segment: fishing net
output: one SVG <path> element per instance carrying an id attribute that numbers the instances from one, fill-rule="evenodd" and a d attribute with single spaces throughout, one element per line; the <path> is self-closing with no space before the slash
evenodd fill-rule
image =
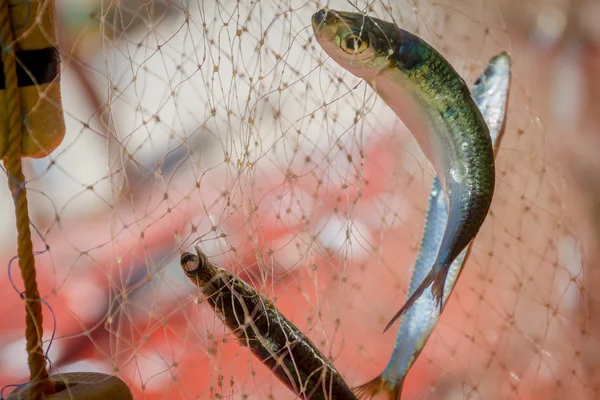
<path id="1" fill-rule="evenodd" d="M 38 282 L 44 305 L 44 343 L 52 372 L 93 371 L 114 374 L 126 382 L 137 399 L 292 399 L 296 396 L 238 342 L 183 273 L 179 264 L 180 254 L 198 244 L 211 260 L 247 281 L 268 298 L 326 354 L 351 386 L 362 384 L 381 373 L 394 346 L 396 326 L 384 335 L 383 327 L 404 302 L 420 239 L 433 170 L 405 126 L 366 84 L 330 61 L 314 39 L 309 17 L 321 7 L 368 12 L 421 36 L 438 49 L 471 85 L 492 56 L 507 48 L 513 57 L 513 76 L 505 135 L 497 157 L 497 186 L 492 208 L 438 326 L 405 381 L 403 399 L 533 399 L 597 397 L 598 339 L 592 273 L 582 254 L 586 242 L 593 256 L 595 225 L 576 223 L 594 216 L 594 195 L 577 196 L 581 188 L 587 188 L 589 165 L 569 151 L 573 139 L 563 140 L 582 121 L 559 125 L 554 109 L 573 119 L 568 100 L 583 98 L 568 84 L 555 95 L 553 49 L 567 24 L 570 6 L 485 0 L 316 2 L 300 0 L 223 1 L 65 0 L 57 2 L 63 109 L 67 128 L 64 142 L 49 157 L 25 160 Z M 23 305 L 10 283 L 22 286 L 19 276 L 1 272 L 0 386 L 27 382 Z M 3 184 L 1 262 L 7 266 L 15 253 L 15 220 L 7 184 Z"/>

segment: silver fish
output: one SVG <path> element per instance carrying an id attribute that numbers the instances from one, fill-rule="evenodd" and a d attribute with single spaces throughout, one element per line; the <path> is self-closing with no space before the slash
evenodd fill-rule
<path id="1" fill-rule="evenodd" d="M 245 346 L 283 383 L 300 398 L 307 400 L 356 400 L 355 395 L 328 358 L 293 324 L 276 308 L 275 304 L 250 285 L 230 272 L 209 261 L 206 255 L 196 246 L 196 255 L 188 252 L 183 253 L 180 260 L 182 268 L 187 277 L 199 288 L 206 297 L 209 305 L 223 317 L 224 322 L 232 331 L 241 346 Z"/>
<path id="2" fill-rule="evenodd" d="M 385 331 L 410 308 L 429 286 L 441 310 L 443 303 L 443 288 L 451 264 L 476 236 L 488 213 L 495 187 L 495 164 L 489 129 L 465 82 L 442 55 L 421 38 L 389 22 L 362 14 L 322 9 L 312 16 L 313 31 L 318 42 L 334 61 L 356 76 L 365 80 L 400 118 L 415 137 L 420 147 L 434 167 L 442 187 L 448 211 L 447 223 L 437 255 L 430 266 L 430 271 L 386 327 Z"/>
<path id="3" fill-rule="evenodd" d="M 425 345 L 438 321 L 441 314 L 430 291 L 425 291 L 406 312 L 402 317 L 394 349 L 388 364 L 381 374 L 369 382 L 354 389 L 359 398 L 371 398 L 381 392 L 385 392 L 389 399 L 399 399 L 405 377 Z M 496 154 L 503 136 L 510 81 L 510 55 L 506 52 L 502 52 L 491 59 L 486 70 L 476 81 L 472 89 L 472 94 L 490 129 L 490 134 Z M 421 244 L 407 297 L 414 293 L 428 273 L 439 249 L 448 219 L 448 214 L 440 183 L 437 177 L 434 177 L 430 194 Z M 449 270 L 444 287 L 443 300 L 445 304 L 454 287 L 463 265 L 468 257 L 471 244 L 454 260 Z"/>

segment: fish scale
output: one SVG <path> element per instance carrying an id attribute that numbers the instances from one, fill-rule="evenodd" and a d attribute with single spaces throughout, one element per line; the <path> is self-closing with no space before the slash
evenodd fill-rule
<path id="1" fill-rule="evenodd" d="M 240 345 L 248 348 L 277 378 L 302 399 L 319 400 L 356 400 L 355 396 L 341 375 L 332 364 L 307 337 L 278 310 L 272 301 L 262 295 L 253 287 L 238 277 L 208 260 L 207 256 L 196 246 L 196 254 L 186 252 L 181 255 L 180 263 L 185 274 L 204 294 L 208 303 L 222 318 L 225 325 L 232 330 Z"/>
<path id="2" fill-rule="evenodd" d="M 465 82 L 450 64 L 427 42 L 389 22 L 361 14 L 323 9 L 312 15 L 313 30 L 317 41 L 329 56 L 346 70 L 366 81 L 406 125 L 433 166 L 439 178 L 445 197 L 449 216 L 438 254 L 426 277 L 385 328 L 384 332 L 411 307 L 429 286 L 440 310 L 443 305 L 443 288 L 449 268 L 454 260 L 476 236 L 488 213 L 494 192 L 495 174 L 493 150 L 488 127 L 475 103 Z M 464 174 L 457 178 L 457 169 L 464 170 Z"/>
<path id="3" fill-rule="evenodd" d="M 379 392 L 386 392 L 390 399 L 399 400 L 405 377 L 424 347 L 441 315 L 436 306 L 430 293 L 425 292 L 402 317 L 396 340 L 396 344 L 386 368 L 375 378 L 355 389 L 359 398 L 371 398 Z M 496 153 L 502 138 L 510 80 L 510 56 L 504 52 L 491 59 L 483 75 L 477 79 L 472 89 L 472 94 L 490 129 L 490 136 Z M 448 216 L 440 183 L 436 175 L 432 183 L 420 246 L 409 288 L 408 296 L 412 295 L 429 272 L 429 267 L 435 258 L 443 236 Z M 444 287 L 444 302 L 450 296 L 470 250 L 469 246 L 452 262 Z"/>

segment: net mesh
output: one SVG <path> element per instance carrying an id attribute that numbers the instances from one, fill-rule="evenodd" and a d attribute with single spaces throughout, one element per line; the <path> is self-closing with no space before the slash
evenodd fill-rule
<path id="1" fill-rule="evenodd" d="M 382 336 L 383 327 L 404 301 L 418 248 L 433 171 L 408 130 L 366 84 L 330 61 L 313 38 L 309 16 L 323 6 L 346 11 L 360 9 L 417 34 L 439 49 L 471 85 L 493 55 L 507 48 L 513 57 L 513 75 L 506 131 L 497 159 L 497 186 L 493 205 L 440 323 L 408 376 L 403 399 L 500 399 L 597 398 L 598 342 L 594 327 L 593 273 L 588 274 L 581 246 L 596 233 L 575 223 L 593 215 L 593 200 L 570 197 L 587 184 L 574 185 L 568 168 L 563 168 L 564 134 L 578 125 L 555 127 L 549 98 L 550 56 L 527 38 L 535 22 L 527 19 L 524 30 L 509 24 L 514 2 L 486 0 L 316 2 L 301 0 L 223 1 L 58 0 L 63 104 L 67 127 L 66 139 L 49 158 L 25 161 L 32 219 L 40 234 L 33 240 L 37 251 L 50 247 L 36 258 L 40 291 L 57 318 L 45 307 L 45 343 L 54 373 L 86 370 L 118 374 L 139 398 L 291 399 L 296 397 L 236 340 L 181 271 L 179 254 L 197 243 L 212 261 L 240 276 L 267 297 L 325 353 L 352 387 L 370 380 L 385 368 L 395 340 L 395 329 Z M 1 291 L 0 386 L 27 380 L 23 309 L 17 292 Z M 7 184 L 1 184 L 2 260 L 6 266 L 15 252 L 14 216 Z M 534 16 L 546 10 L 545 5 L 532 2 L 528 8 Z M 9 288 L 9 275 L 0 273 L 3 288 Z"/>

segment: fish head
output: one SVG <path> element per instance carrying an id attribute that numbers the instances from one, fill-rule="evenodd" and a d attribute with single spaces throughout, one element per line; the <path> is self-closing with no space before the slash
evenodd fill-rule
<path id="1" fill-rule="evenodd" d="M 182 268 L 186 276 L 195 284 L 199 287 L 204 294 L 210 295 L 219 290 L 216 280 L 217 277 L 220 273 L 219 268 L 209 261 L 204 253 L 203 254 L 197 246 L 196 248 L 196 254 L 186 252 L 181 255 L 180 262 Z"/>
<path id="2" fill-rule="evenodd" d="M 472 88 L 471 92 L 475 98 L 492 98 L 495 92 L 504 92 L 505 89 L 500 90 L 499 88 L 504 82 L 505 86 L 508 82 L 508 77 L 510 73 L 511 63 L 511 56 L 506 50 L 491 58 L 483 74 L 477 79 Z"/>
<path id="3" fill-rule="evenodd" d="M 248 295 L 256 294 L 255 290 L 240 279 L 230 272 L 214 264 L 208 260 L 206 255 L 196 246 L 196 254 L 186 252 L 181 255 L 180 263 L 185 274 L 193 283 L 197 285 L 206 296 L 217 296 L 226 293 L 240 293 Z"/>
<path id="4" fill-rule="evenodd" d="M 342 67 L 358 77 L 370 81 L 395 63 L 395 51 L 402 32 L 394 24 L 359 13 L 336 11 L 324 8 L 312 15 L 312 27 L 316 40 L 326 53 Z"/>

